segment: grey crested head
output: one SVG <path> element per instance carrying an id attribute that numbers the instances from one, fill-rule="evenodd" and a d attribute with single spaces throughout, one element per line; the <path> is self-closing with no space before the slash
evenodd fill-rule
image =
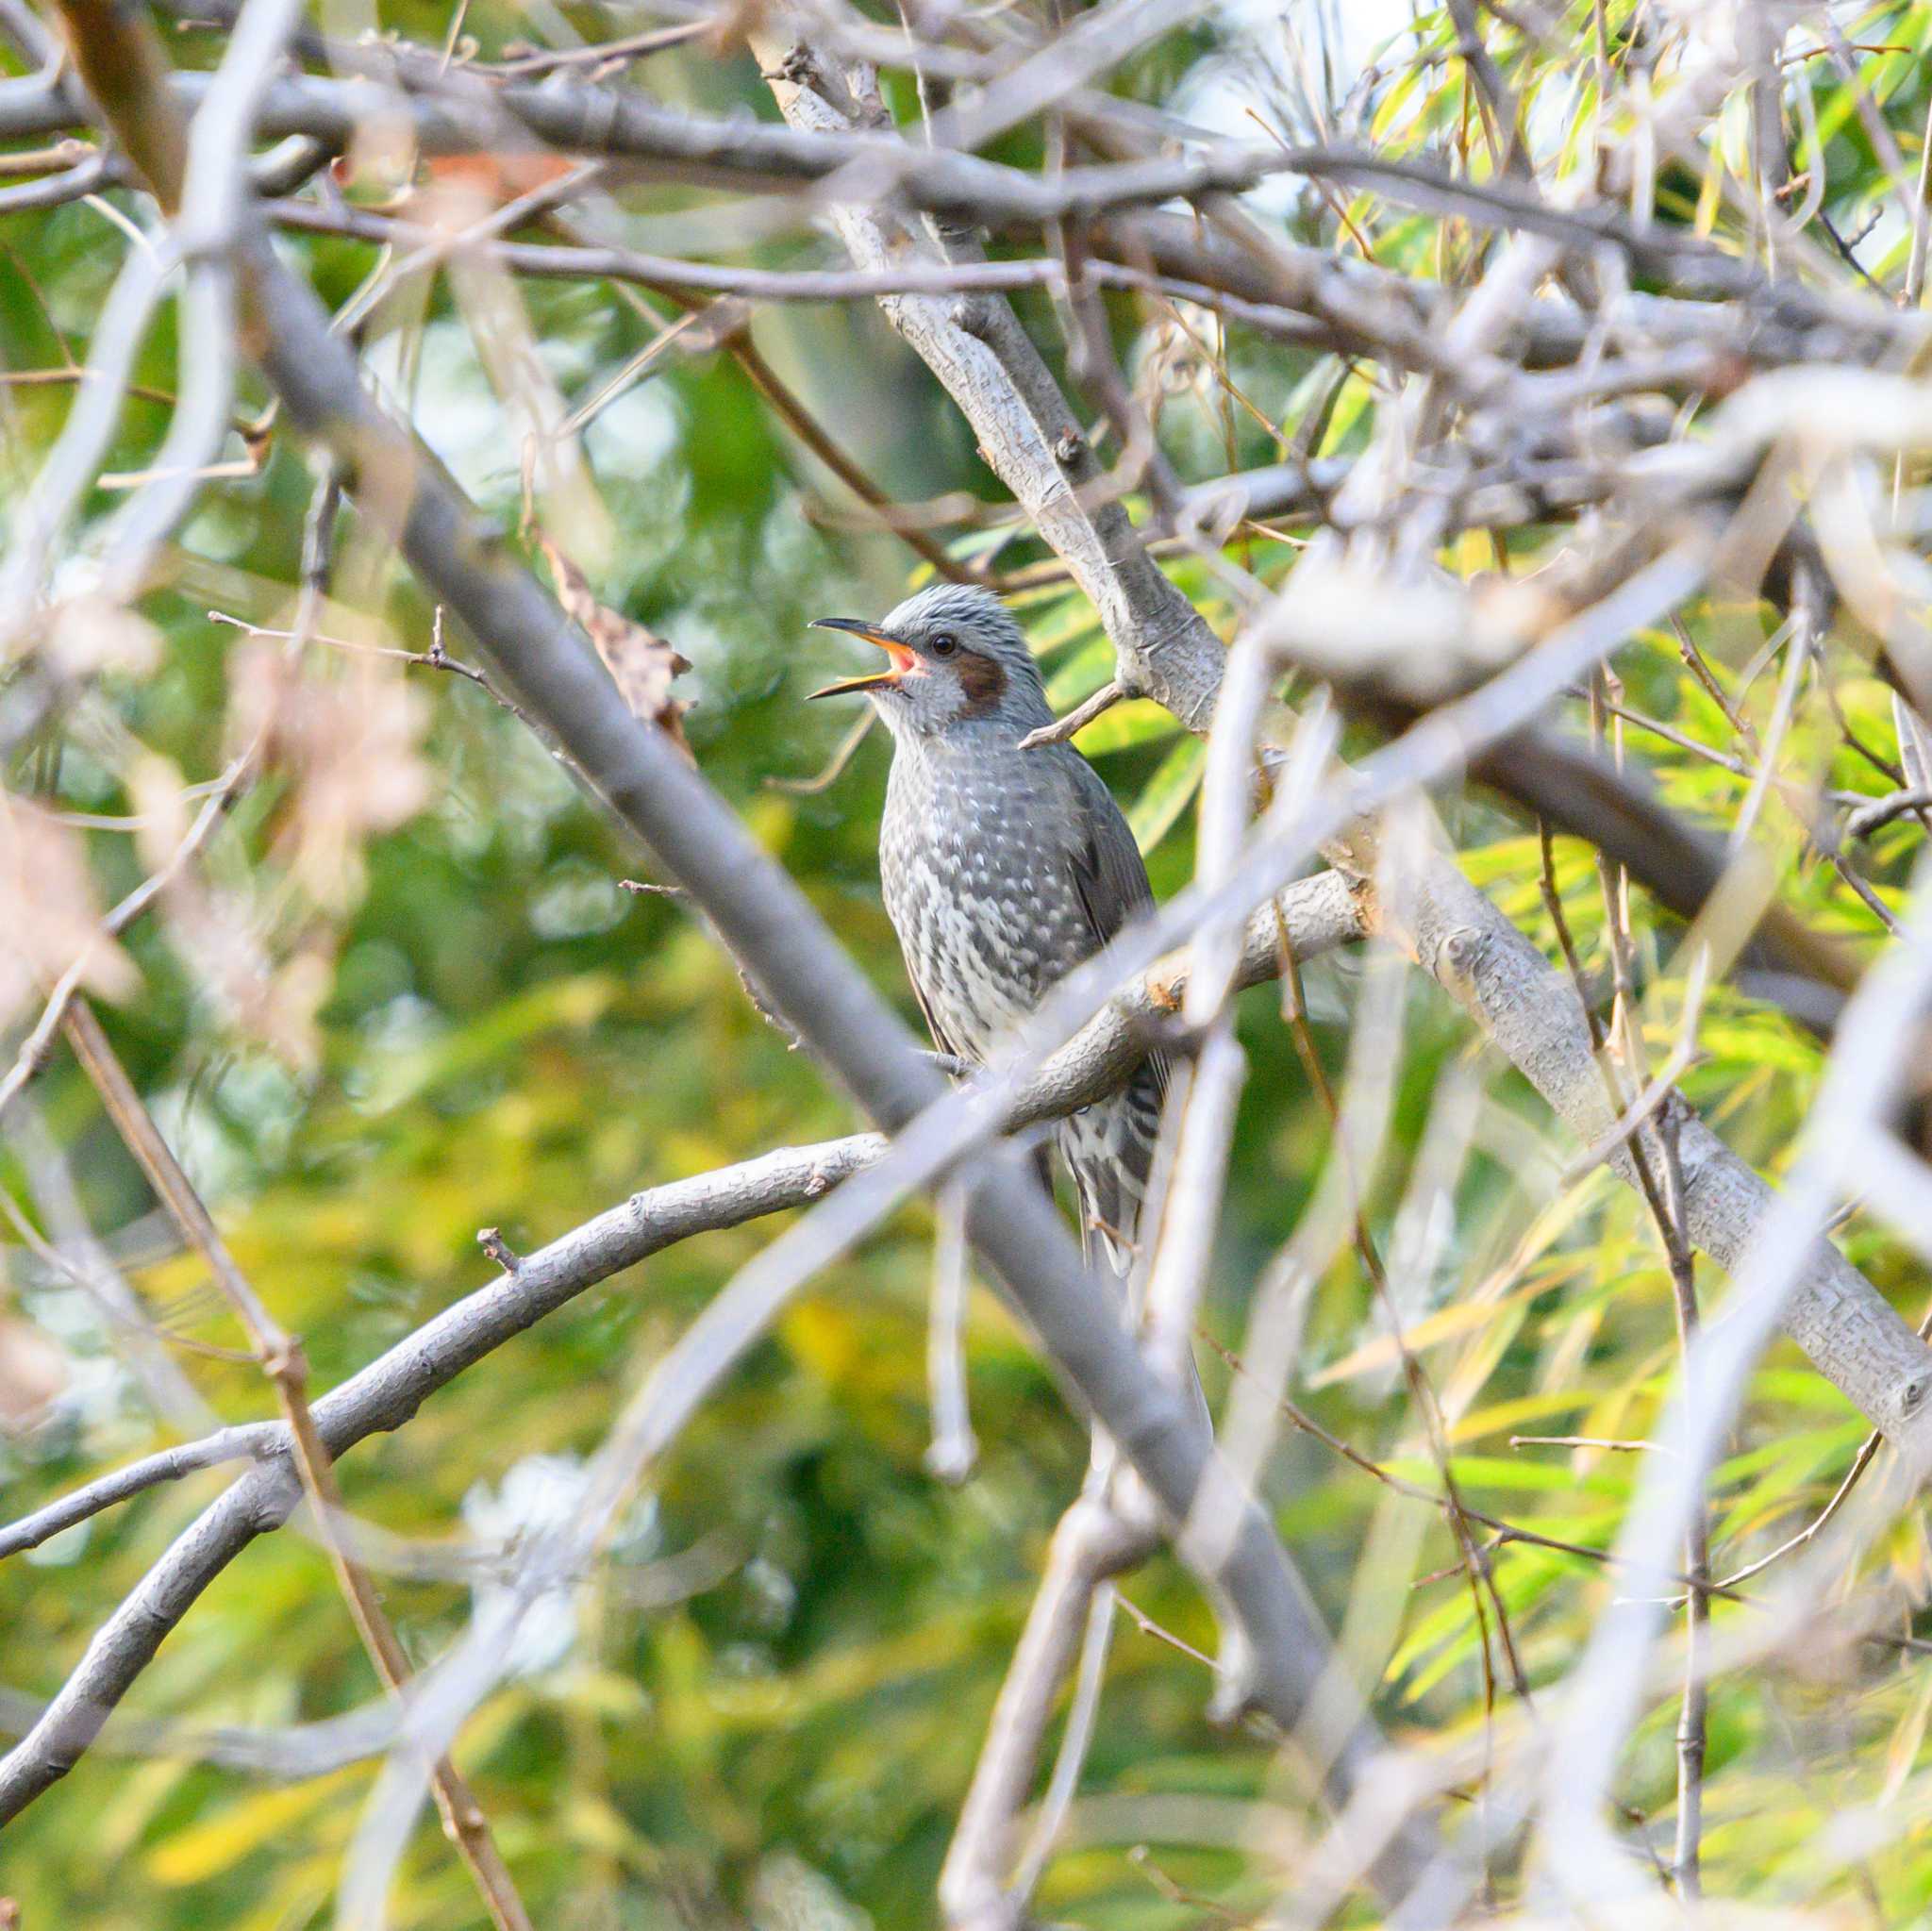
<path id="1" fill-rule="evenodd" d="M 817 620 L 817 626 L 846 631 L 881 646 L 891 659 L 887 669 L 871 675 L 846 680 L 811 694 L 816 697 L 863 691 L 897 738 L 930 739 L 958 731 L 1015 740 L 1053 720 L 1037 667 L 1016 621 L 991 591 L 974 586 L 939 584 L 917 592 L 877 622 L 839 618 Z"/>

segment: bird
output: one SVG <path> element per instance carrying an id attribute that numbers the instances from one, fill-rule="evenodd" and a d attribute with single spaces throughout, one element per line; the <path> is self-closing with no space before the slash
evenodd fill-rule
<path id="1" fill-rule="evenodd" d="M 882 895 L 915 993 L 938 1051 L 968 1064 L 985 1064 L 1002 1040 L 1067 974 L 1100 952 L 1155 904 L 1134 834 L 1102 778 L 1067 741 L 1024 742 L 1055 721 L 1035 659 L 1014 617 L 988 589 L 942 582 L 916 592 L 880 620 L 819 618 L 813 625 L 859 637 L 887 652 L 887 668 L 810 692 L 814 699 L 863 693 L 891 732 L 892 757 L 878 842 Z M 1151 1054 L 1117 1091 L 1061 1121 L 1055 1136 L 1078 1198 L 1083 1252 L 1091 1268 L 1104 1263 L 1123 1294 L 1131 1275 L 1170 1070 L 1163 1057 Z"/>

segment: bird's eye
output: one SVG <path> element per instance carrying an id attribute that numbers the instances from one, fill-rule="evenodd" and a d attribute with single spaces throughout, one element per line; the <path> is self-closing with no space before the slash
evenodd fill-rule
<path id="1" fill-rule="evenodd" d="M 934 656 L 941 658 L 953 657 L 959 649 L 958 639 L 951 633 L 942 632 L 934 636 L 929 641 L 929 648 Z"/>

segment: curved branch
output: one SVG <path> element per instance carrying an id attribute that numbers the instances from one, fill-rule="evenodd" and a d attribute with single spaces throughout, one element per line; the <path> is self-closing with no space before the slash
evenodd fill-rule
<path id="1" fill-rule="evenodd" d="M 789 878 L 663 735 L 628 715 L 567 621 L 415 445 L 362 392 L 354 360 L 311 292 L 276 261 L 253 208 L 235 259 L 253 344 L 293 424 L 331 449 L 366 511 L 391 529 L 422 581 L 470 626 L 484 658 L 568 757 L 582 782 L 653 850 L 663 869 L 685 888 L 776 1010 L 883 1125 L 898 1126 L 944 1091 L 940 1076 Z M 1330 1657 L 1324 1631 L 1263 1509 L 1240 1488 L 1181 1398 L 1154 1373 L 1120 1324 L 1094 1317 L 1098 1291 L 1054 1206 L 1026 1167 L 995 1157 L 974 1162 L 967 1180 L 967 1230 L 1031 1327 L 1145 1482 L 1176 1534 L 1179 1552 L 1231 1617 L 1252 1668 L 1244 1685 L 1255 1705 L 1288 1729 L 1324 1684 Z M 240 1546 L 293 1507 L 295 1476 L 278 1461 L 246 1474 L 175 1542 L 96 1639 L 33 1733 L 0 1763 L 0 1823 L 66 1773 L 176 1621 Z M 1343 1726 L 1326 1772 L 1330 1788 L 1343 1797 L 1364 1778 L 1381 1745 L 1358 1709 Z M 1407 1890 L 1432 1856 L 1431 1832 L 1413 1821 L 1377 1858 L 1375 1881 L 1391 1897 Z M 145 24 L 116 16 L 115 34 L 153 41 Z M 165 119 L 171 102 L 155 90 L 142 110 Z M 143 144 L 152 152 L 167 139 L 156 129 Z M 155 183 L 166 202 L 176 183 Z"/>
<path id="2" fill-rule="evenodd" d="M 88 1483 L 0 1530 L 0 1559 L 36 1548 L 80 1523 L 153 1488 L 232 1461 L 259 1459 L 279 1441 L 286 1442 L 286 1432 L 276 1423 L 264 1423 L 224 1428 L 203 1438 L 152 1454 Z"/>
<path id="3" fill-rule="evenodd" d="M 548 1243 L 498 1279 L 444 1310 L 313 1405 L 317 1425 L 333 1455 L 408 1421 L 427 1396 L 577 1294 L 679 1241 L 808 1204 L 880 1158 L 888 1143 L 880 1134 L 862 1134 L 774 1153 L 640 1192 Z M 1044 1064 L 1009 1110 L 1012 1130 L 1061 1117 L 1117 1090 L 1141 1062 L 1150 1040 L 1181 1009 L 1191 957 L 1185 948 L 1165 958 L 1125 989 Z M 288 1430 L 277 1422 L 235 1426 L 159 1452 L 90 1482 L 0 1531 L 0 1559 L 41 1545 L 70 1527 L 152 1488 L 226 1462 L 273 1460 L 289 1453 Z M 1248 924 L 1236 983 L 1246 988 L 1275 975 L 1284 943 L 1302 963 L 1365 936 L 1363 907 L 1342 875 L 1326 872 L 1291 887 Z"/>
<path id="4" fill-rule="evenodd" d="M 808 1202 L 884 1152 L 883 1137 L 870 1134 L 779 1153 L 641 1193 L 576 1228 L 439 1315 L 313 1406 L 314 1424 L 334 1457 L 373 1434 L 401 1426 L 428 1395 L 496 1348 L 598 1281 L 694 1234 Z M 280 1423 L 261 1423 L 150 1457 L 42 1511 L 8 1533 L 9 1547 L 32 1546 L 26 1533 L 62 1511 L 46 1534 L 158 1481 L 245 1453 L 257 1460 L 175 1543 L 97 1634 L 81 1663 L 0 1768 L 0 1823 L 73 1768 L 126 1690 L 205 1588 L 257 1537 L 283 1525 L 301 1498 L 286 1429 Z"/>
<path id="5" fill-rule="evenodd" d="M 1224 657 L 1206 623 L 1149 558 L 1140 537 L 1117 504 L 1089 514 L 1081 506 L 1097 473 L 1076 434 L 1069 446 L 1059 427 L 1072 418 L 1051 376 L 1002 297 L 983 294 L 969 303 L 887 297 L 880 308 L 960 406 L 990 462 L 1092 601 L 1115 647 L 1122 686 L 1155 698 L 1191 729 L 1204 732 L 1219 693 Z M 1376 871 L 1373 833 L 1364 828 L 1328 855 L 1357 878 L 1370 921 L 1457 999 L 1589 1146 L 1611 1124 L 1576 996 L 1525 937 L 1446 859 L 1432 859 L 1393 882 L 1394 905 L 1370 884 Z M 1872 1282 L 1825 1246 L 1786 1307 L 1785 1329 L 1865 1416 L 1919 1466 L 1932 1460 L 1932 1354 Z M 1773 1196 L 1767 1184 L 1674 1097 L 1681 1117 L 1687 1218 L 1691 1240 L 1722 1266 L 1735 1266 Z M 835 209 L 848 250 L 861 268 L 907 258 L 875 208 Z M 816 131 L 846 125 L 839 108 L 793 81 L 773 82 L 787 119 Z M 1541 808 L 1537 763 L 1524 758 L 1513 772 L 1517 796 Z M 874 99 L 870 72 L 844 72 L 839 91 L 862 103 Z M 1812 958 L 1806 976 L 1831 983 L 1842 962 Z M 1577 815 L 1574 798 L 1554 797 L 1550 816 L 1565 824 Z M 785 50 L 766 42 L 765 65 L 775 68 Z M 822 61 L 815 53 L 790 68 L 809 75 Z M 1729 441 L 1763 431 L 1743 424 Z M 1735 456 L 1718 449 L 1711 474 Z"/>
<path id="6" fill-rule="evenodd" d="M 1568 979 L 1451 863 L 1440 859 L 1431 864 L 1407 907 L 1380 901 L 1370 910 L 1378 929 L 1434 977 L 1519 1068 L 1586 1146 L 1598 1140 L 1615 1122 L 1580 1005 Z M 1850 1399 L 1913 1467 L 1932 1466 L 1932 1352 L 1870 1281 L 1826 1241 L 1821 1240 L 1782 1311 L 1781 1323 L 1824 1375 Z M 1678 1130 L 1686 1227 L 1692 1243 L 1728 1271 L 1736 1272 L 1776 1199 L 1774 1190 L 1711 1131 L 1674 1090 L 1666 1102 Z M 1614 1170 L 1634 1186 L 1635 1168 L 1626 1140 L 1609 1157 Z"/>

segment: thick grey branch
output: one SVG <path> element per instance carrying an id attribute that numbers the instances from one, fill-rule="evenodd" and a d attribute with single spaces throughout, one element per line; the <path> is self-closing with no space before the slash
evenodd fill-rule
<path id="1" fill-rule="evenodd" d="M 295 426 L 328 445 L 370 513 L 394 523 L 402 549 L 425 585 L 467 624 L 493 671 L 559 745 L 587 787 L 650 846 L 791 1024 L 884 1125 L 898 1126 L 943 1090 L 940 1076 L 790 881 L 663 735 L 628 715 L 558 609 L 476 524 L 465 504 L 361 391 L 355 364 L 310 291 L 286 275 L 258 227 L 239 251 L 238 271 L 266 373 Z M 1264 1512 L 1236 1489 L 1207 1434 L 1115 1323 L 1095 1317 L 1098 1292 L 1055 1208 L 1028 1170 L 1006 1158 L 984 1161 L 970 1177 L 967 1230 L 1041 1340 L 1144 1480 L 1171 1523 L 1213 1519 L 1217 1536 L 1183 1535 L 1180 1548 L 1240 1626 L 1253 1662 L 1250 1695 L 1276 1723 L 1291 1726 L 1316 1690 L 1327 1661 L 1326 1639 Z M 293 1473 L 273 1465 L 245 1476 L 182 1536 L 105 1628 L 36 1729 L 0 1766 L 0 1822 L 65 1773 L 166 1634 L 239 1545 L 292 1507 Z M 1377 1865 L 1378 1882 L 1391 1893 L 1404 1889 L 1428 1858 L 1426 1834 L 1417 1828 L 1391 1842 Z M 1332 1760 L 1330 1782 L 1343 1793 L 1358 1781 L 1378 1746 L 1374 1730 L 1357 1722 Z M 151 96 L 140 108 L 165 120 L 168 103 Z M 151 126 L 143 148 L 166 144 Z"/>
<path id="2" fill-rule="evenodd" d="M 1122 684 L 1156 698 L 1191 728 L 1205 732 L 1220 691 L 1224 655 L 1206 624 L 1156 566 L 1117 504 L 1088 513 L 1082 506 L 1095 472 L 1078 439 L 1058 441 L 1070 412 L 1004 299 L 986 294 L 966 305 L 908 298 L 882 300 L 881 308 L 960 405 L 990 461 L 1092 600 L 1116 648 Z M 1533 945 L 1445 859 L 1394 881 L 1405 907 L 1376 909 L 1375 924 L 1457 998 L 1589 1145 L 1610 1124 L 1577 1001 Z M 1826 1249 L 1787 1308 L 1787 1328 L 1825 1375 L 1891 1440 L 1915 1455 L 1932 1437 L 1932 1355 L 1868 1279 Z M 1689 1231 L 1696 1244 L 1725 1267 L 1735 1266 L 1771 1195 L 1765 1183 L 1674 1099 L 1686 1117 L 1681 1132 Z M 835 211 L 853 260 L 863 267 L 905 257 L 876 209 L 842 208 Z M 843 126 L 840 113 L 818 94 L 782 80 L 774 85 L 788 119 L 813 130 Z M 1365 882 L 1375 874 L 1372 846 L 1332 854 Z M 845 74 L 843 91 L 866 99 L 870 74 Z"/>
<path id="3" fill-rule="evenodd" d="M 637 1195 L 567 1234 L 441 1314 L 314 1405 L 315 1425 L 335 1457 L 367 1437 L 403 1425 L 435 1390 L 596 1282 L 693 1235 L 807 1203 L 881 1155 L 884 1139 L 865 1134 L 778 1153 Z M 0 1822 L 70 1770 L 161 1642 L 205 1588 L 256 1538 L 285 1523 L 301 1497 L 285 1426 L 269 1423 L 232 1429 L 132 1465 L 16 1524 L 5 1540 L 5 1552 L 27 1546 L 139 1490 L 224 1460 L 251 1457 L 258 1464 L 232 1486 L 183 1534 L 95 1637 L 80 1665 L 0 1768 Z"/>
<path id="4" fill-rule="evenodd" d="M 332 1454 L 406 1423 L 429 1394 L 580 1292 L 677 1241 L 807 1204 L 881 1157 L 887 1143 L 881 1135 L 864 1134 L 773 1154 L 639 1193 L 556 1240 L 405 1339 L 315 1405 L 316 1422 Z M 1124 989 L 1044 1065 L 1009 1109 L 1013 1129 L 1065 1115 L 1113 1091 L 1141 1060 L 1151 1037 L 1177 1013 L 1187 993 L 1189 955 L 1175 952 Z M 0 1559 L 40 1545 L 73 1525 L 154 1487 L 228 1461 L 271 1459 L 288 1452 L 288 1431 L 276 1422 L 230 1427 L 147 1457 L 90 1483 L 0 1531 Z M 1364 936 L 1363 908 L 1346 878 L 1326 872 L 1292 886 L 1248 923 L 1239 974 L 1241 985 L 1258 984 L 1277 972 L 1284 944 L 1304 962 Z"/>
<path id="5" fill-rule="evenodd" d="M 1574 990 L 1521 932 L 1448 861 L 1432 862 L 1407 912 L 1383 903 L 1375 914 L 1382 928 L 1456 998 L 1587 1145 L 1599 1140 L 1615 1121 Z M 1820 1370 L 1915 1466 L 1932 1462 L 1932 1353 L 1870 1282 L 1823 1240 L 1786 1304 L 1782 1325 Z M 1768 1184 L 1719 1140 L 1679 1095 L 1667 1101 L 1678 1130 L 1686 1227 L 1693 1243 L 1728 1271 L 1737 1270 L 1776 1197 Z M 1626 1141 L 1612 1155 L 1612 1165 L 1634 1185 L 1635 1171 Z"/>

